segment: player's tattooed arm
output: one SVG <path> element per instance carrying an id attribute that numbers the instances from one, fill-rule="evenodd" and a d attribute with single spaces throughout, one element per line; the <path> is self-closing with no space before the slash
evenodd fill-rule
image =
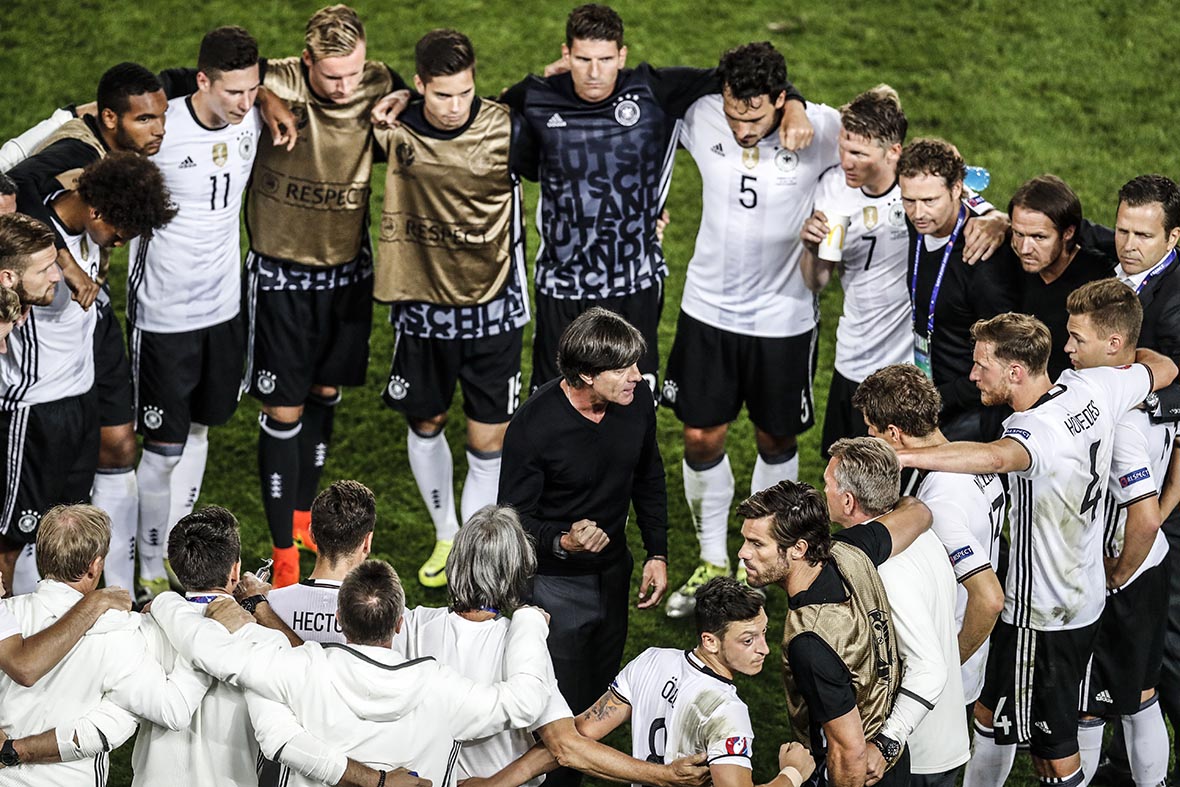
<path id="1" fill-rule="evenodd" d="M 609 689 L 591 707 L 577 717 L 576 726 L 579 733 L 597 741 L 629 719 L 631 715 L 631 705 L 620 697 L 613 689 Z"/>

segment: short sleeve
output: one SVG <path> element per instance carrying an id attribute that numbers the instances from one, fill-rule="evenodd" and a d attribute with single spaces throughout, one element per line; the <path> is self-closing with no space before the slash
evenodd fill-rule
<path id="1" fill-rule="evenodd" d="M 1122 508 L 1139 500 L 1159 493 L 1159 480 L 1153 474 L 1149 448 L 1146 436 L 1130 422 L 1128 417 L 1124 417 L 1116 427 L 1109 485 L 1109 490 L 1116 503 Z"/>
<path id="2" fill-rule="evenodd" d="M 711 737 L 706 743 L 707 764 L 712 765 L 738 765 L 752 770 L 752 762 L 754 733 L 747 706 L 739 701 L 732 701 L 721 704 L 705 725 Z"/>
<path id="3" fill-rule="evenodd" d="M 978 532 L 972 528 L 973 518 L 963 505 L 978 501 L 978 493 L 972 493 L 970 498 L 965 495 L 955 495 L 955 488 L 940 486 L 927 493 L 919 491 L 918 498 L 929 507 L 933 518 L 932 530 L 946 551 L 957 581 L 961 582 L 982 570 L 992 568 L 988 546 L 991 534 Z M 989 518 L 977 516 L 974 521 L 990 525 Z M 998 506 L 1003 508 L 1004 498 L 1002 491 L 998 497 Z M 989 508 L 996 505 L 997 501 L 989 501 Z M 970 480 L 971 476 L 961 476 L 966 480 Z"/>
<path id="4" fill-rule="evenodd" d="M 875 566 L 879 566 L 890 558 L 893 546 L 891 534 L 884 525 L 876 521 L 872 521 L 847 528 L 834 535 L 833 539 L 846 543 L 859 549 L 868 556 Z"/>
<path id="5" fill-rule="evenodd" d="M 555 679 L 550 686 L 551 691 L 549 701 L 541 715 L 534 724 L 529 726 L 529 731 L 533 732 L 555 721 L 567 718 L 572 718 L 573 714 L 568 704 L 561 693 Z"/>
<path id="6" fill-rule="evenodd" d="M 21 629 L 18 621 L 8 608 L 7 605 L 0 604 L 0 642 L 13 636 L 21 634 Z"/>
<path id="7" fill-rule="evenodd" d="M 636 677 L 640 674 L 642 669 L 641 665 L 645 660 L 650 651 L 645 651 L 625 666 L 610 685 L 610 690 L 616 694 L 620 700 L 633 705 L 633 701 Z"/>
<path id="8" fill-rule="evenodd" d="M 1049 428 L 1039 423 L 1038 419 L 1027 411 L 1015 414 L 1006 421 L 1002 438 L 1014 440 L 1027 452 L 1030 462 L 1028 469 L 1014 472 L 1016 475 L 1029 478 L 1035 478 L 1048 471 L 1054 452 L 1054 442 L 1052 433 Z"/>
<path id="9" fill-rule="evenodd" d="M 847 713 L 857 706 L 850 672 L 827 643 L 814 633 L 805 632 L 794 637 L 788 645 L 787 657 L 797 688 L 807 705 L 810 718 L 814 723 L 822 725 Z"/>

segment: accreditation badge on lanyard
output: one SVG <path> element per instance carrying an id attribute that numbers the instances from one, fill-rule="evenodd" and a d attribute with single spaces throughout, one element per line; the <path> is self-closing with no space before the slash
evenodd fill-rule
<path id="1" fill-rule="evenodd" d="M 914 364 L 929 378 L 933 381 L 933 374 L 931 356 L 931 346 L 934 330 L 936 304 L 946 269 L 961 230 L 967 218 L 967 210 L 965 206 L 961 206 L 954 228 L 944 248 L 939 269 L 932 289 L 927 318 L 927 329 L 924 336 L 917 330 L 915 306 L 919 267 L 922 251 L 924 247 L 924 235 L 918 234 L 913 263 L 910 299 L 911 315 L 911 324 L 913 328 L 913 350 Z"/>

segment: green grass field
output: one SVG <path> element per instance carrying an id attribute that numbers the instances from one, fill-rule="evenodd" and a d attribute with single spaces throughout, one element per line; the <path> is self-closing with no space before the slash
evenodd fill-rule
<path id="1" fill-rule="evenodd" d="M 714 65 L 723 50 L 746 41 L 771 39 L 787 56 L 791 77 L 810 99 L 837 106 L 868 87 L 884 81 L 898 89 L 910 120 L 910 136 L 937 135 L 955 142 L 970 163 L 989 167 L 994 178 L 986 195 L 1003 208 L 1015 186 L 1035 175 L 1052 171 L 1068 180 L 1081 196 L 1088 218 L 1110 224 L 1119 185 L 1145 171 L 1180 176 L 1171 122 L 1180 108 L 1174 42 L 1180 29 L 1169 2 L 1116 0 L 1017 2 L 1013 0 L 881 0 L 875 3 L 751 2 L 728 5 L 691 0 L 623 1 L 614 4 L 625 20 L 632 64 L 647 60 L 658 65 Z M 137 60 L 154 69 L 194 63 L 201 35 L 218 24 L 243 24 L 258 38 L 264 55 L 283 56 L 299 53 L 305 19 L 321 4 L 315 0 L 245 2 L 160 0 L 146 5 L 110 0 L 4 0 L 0 10 L 0 140 L 13 136 L 66 102 L 90 100 L 99 74 L 119 60 Z M 445 593 L 421 589 L 412 577 L 432 545 L 433 530 L 406 463 L 404 421 L 379 401 L 393 346 L 386 311 L 376 309 L 368 384 L 345 394 L 324 479 L 359 478 L 377 493 L 379 519 L 373 555 L 391 561 L 406 579 L 410 604 L 443 605 Z M 369 53 L 410 77 L 414 41 L 432 27 L 456 27 L 471 35 L 479 56 L 477 88 L 491 95 L 558 56 L 570 1 L 448 0 L 398 4 L 356 0 L 368 27 Z M 256 475 L 256 403 L 245 399 L 231 424 L 214 432 L 202 502 L 226 505 L 243 524 L 243 560 L 251 569 L 270 553 Z M 700 183 L 694 164 L 681 152 L 668 203 L 673 219 L 664 243 L 671 267 L 660 347 L 667 356 L 700 211 Z M 680 425 L 670 412 L 660 411 L 660 441 L 668 476 L 672 585 L 681 583 L 696 564 L 696 544 L 682 492 Z M 779 671 L 773 665 L 756 679 L 742 678 L 738 684 L 756 720 L 755 778 L 772 776 L 777 743 L 789 736 Z M 632 613 L 628 658 L 649 645 L 690 646 L 693 638 L 691 622 L 667 620 L 662 610 Z M 820 362 L 815 384 L 821 417 L 830 375 L 839 293 L 824 294 Z M 752 429 L 743 417 L 731 431 L 730 452 L 740 495 L 747 490 L 754 457 Z M 819 423 L 801 439 L 802 479 L 820 481 Z M 448 434 L 457 458 L 455 478 L 464 476 L 462 414 L 457 397 Z M 130 784 L 129 745 L 118 751 L 110 785 Z M 774 638 L 781 630 L 784 595 L 773 589 L 768 604 Z M 1034 783 L 1028 766 L 1019 762 L 1011 783 Z M 121 291 L 126 259 L 121 255 L 112 280 Z M 374 178 L 378 210 L 383 172 Z M 527 191 L 530 219 L 537 189 Z"/>

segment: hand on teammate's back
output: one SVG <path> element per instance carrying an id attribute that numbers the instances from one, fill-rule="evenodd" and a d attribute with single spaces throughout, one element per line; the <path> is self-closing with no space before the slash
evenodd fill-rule
<path id="1" fill-rule="evenodd" d="M 236 632 L 249 623 L 254 622 L 254 617 L 244 609 L 235 600 L 228 598 L 220 598 L 209 604 L 206 609 L 205 616 L 219 623 L 232 634 Z"/>
<path id="2" fill-rule="evenodd" d="M 1009 218 L 1005 213 L 994 211 L 985 215 L 971 218 L 965 225 L 963 259 L 969 265 L 973 265 L 980 261 L 989 259 L 1006 241 L 1011 225 Z"/>
<path id="3" fill-rule="evenodd" d="M 123 588 L 113 586 L 95 590 L 85 596 L 82 602 L 99 606 L 104 611 L 113 610 L 126 612 L 132 610 L 132 600 L 129 591 Z"/>

